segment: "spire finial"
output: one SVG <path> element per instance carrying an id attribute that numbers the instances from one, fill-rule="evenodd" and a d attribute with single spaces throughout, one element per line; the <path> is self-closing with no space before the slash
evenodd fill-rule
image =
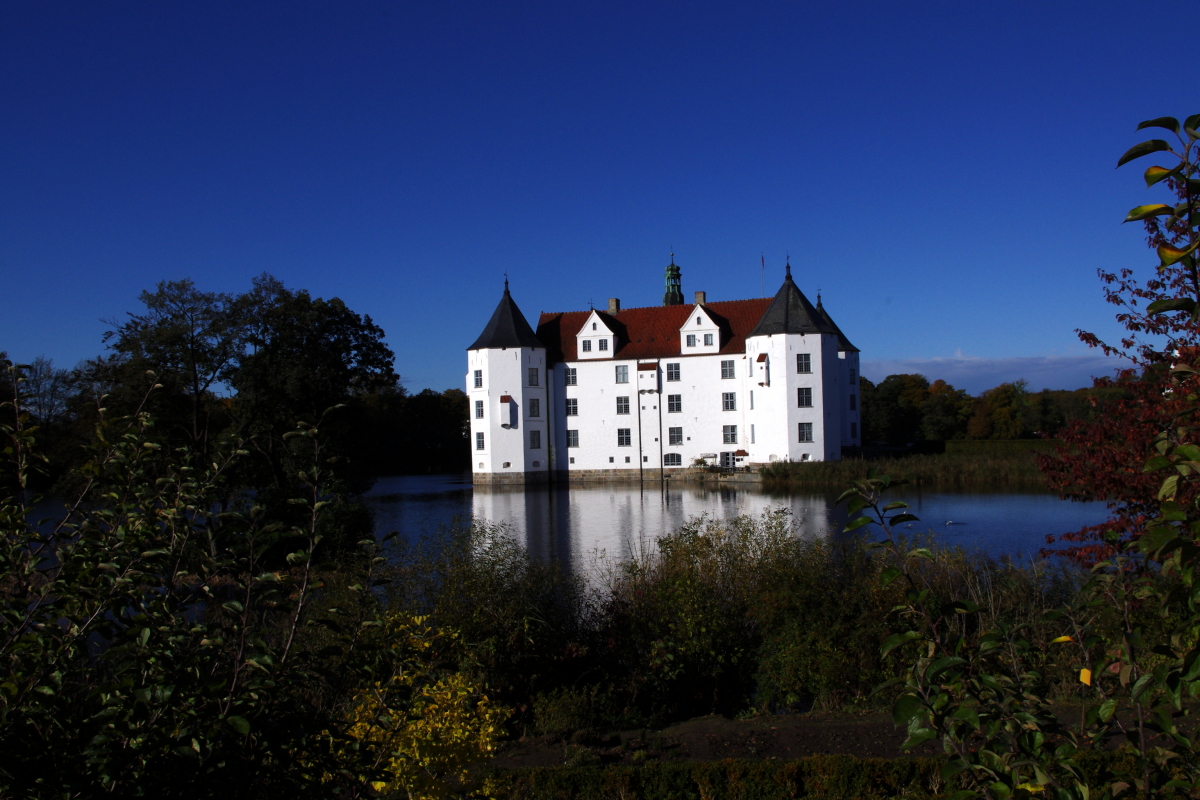
<path id="1" fill-rule="evenodd" d="M 504 274 L 504 291 L 506 295 L 509 294 L 509 281 L 507 271 Z"/>
<path id="2" fill-rule="evenodd" d="M 785 257 L 785 277 L 789 279 L 791 278 L 790 259 L 790 254 Z"/>

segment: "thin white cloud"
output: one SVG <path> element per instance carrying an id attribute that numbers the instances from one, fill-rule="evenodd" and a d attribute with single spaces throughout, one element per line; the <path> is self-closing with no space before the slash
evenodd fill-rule
<path id="1" fill-rule="evenodd" d="M 1091 386 L 1093 377 L 1112 376 L 1123 362 L 1097 354 L 1073 356 L 1016 357 L 994 359 L 962 357 L 960 349 L 953 358 L 891 360 L 863 360 L 861 369 L 863 376 L 876 383 L 893 374 L 915 373 L 924 375 L 931 381 L 941 379 L 974 395 L 1003 383 L 1026 380 L 1030 391 L 1045 389 L 1065 389 L 1070 390 Z"/>

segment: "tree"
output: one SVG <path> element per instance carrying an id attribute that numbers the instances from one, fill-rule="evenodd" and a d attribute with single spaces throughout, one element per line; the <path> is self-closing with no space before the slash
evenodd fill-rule
<path id="1" fill-rule="evenodd" d="M 1066 551 L 1088 560 L 1112 551 L 1102 538 L 1105 530 L 1117 530 L 1126 538 L 1140 536 L 1147 519 L 1157 512 L 1159 481 L 1141 468 L 1157 436 L 1186 411 L 1195 376 L 1178 368 L 1191 362 L 1200 350 L 1200 274 L 1197 270 L 1197 248 L 1200 244 L 1200 147 L 1195 136 L 1200 114 L 1180 122 L 1169 116 L 1140 123 L 1137 129 L 1160 128 L 1175 134 L 1176 146 L 1158 138 L 1133 146 L 1119 159 L 1117 167 L 1153 153 L 1169 154 L 1178 161 L 1173 167 L 1151 166 L 1143 173 L 1147 187 L 1165 187 L 1172 202 L 1137 206 L 1128 213 L 1124 222 L 1141 221 L 1159 261 L 1152 276 L 1145 280 L 1136 279 L 1134 270 L 1125 267 L 1115 272 L 1099 270 L 1106 301 L 1118 308 L 1117 318 L 1126 332 L 1115 344 L 1083 330 L 1076 331 L 1085 343 L 1124 360 L 1128 366 L 1117 379 L 1097 379 L 1098 390 L 1120 389 L 1120 396 L 1092 420 L 1078 420 L 1061 433 L 1062 444 L 1054 454 L 1039 456 L 1039 466 L 1047 476 L 1048 485 L 1067 498 L 1107 501 L 1114 516 L 1111 522 L 1062 537 L 1075 543 Z"/>
<path id="2" fill-rule="evenodd" d="M 1005 383 L 981 393 L 974 406 L 974 413 L 967 426 L 967 437 L 973 439 L 1019 439 L 1031 433 L 1030 414 L 1025 381 L 1021 380 L 1011 383 Z"/>
<path id="3" fill-rule="evenodd" d="M 941 441 L 965 438 L 968 419 L 972 408 L 972 401 L 966 390 L 958 390 L 939 378 L 929 388 L 928 395 L 922 404 L 921 432 L 924 438 L 931 441 Z"/>
<path id="4" fill-rule="evenodd" d="M 863 395 L 863 408 L 864 424 L 870 440 L 881 440 L 893 445 L 901 445 L 921 440 L 922 409 L 929 392 L 929 382 L 923 375 L 913 374 L 888 375 L 868 394 Z"/>
<path id="5" fill-rule="evenodd" d="M 244 327 L 240 304 L 229 294 L 199 291 L 191 279 L 159 282 L 154 292 L 143 291 L 138 297 L 147 310 L 140 314 L 129 314 L 129 319 L 105 334 L 104 338 L 112 352 L 122 357 L 120 364 L 126 374 L 125 383 L 131 376 L 150 370 L 166 390 L 166 399 L 181 398 L 186 410 L 180 425 L 185 433 L 186 444 L 201 455 L 207 452 L 209 440 L 213 433 L 213 416 L 217 406 L 213 392 L 214 386 L 228 380 L 242 355 Z"/>

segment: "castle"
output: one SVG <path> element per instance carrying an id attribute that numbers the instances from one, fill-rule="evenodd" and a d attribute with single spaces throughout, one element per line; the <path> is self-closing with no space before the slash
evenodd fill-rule
<path id="1" fill-rule="evenodd" d="M 783 283 L 773 298 L 708 302 L 704 292 L 696 292 L 693 305 L 683 304 L 680 269 L 672 259 L 667 271 L 663 306 L 621 310 L 619 299 L 610 299 L 606 310 L 541 314 L 535 333 L 510 295 L 507 279 L 501 301 L 478 339 L 469 347 L 466 386 L 470 406 L 472 469 L 475 483 L 539 483 L 551 480 L 655 479 L 700 463 L 729 468 L 783 461 L 840 460 L 843 447 L 861 445 L 858 397 L 859 354 L 818 300 L 815 308 L 795 284 L 788 264 Z"/>

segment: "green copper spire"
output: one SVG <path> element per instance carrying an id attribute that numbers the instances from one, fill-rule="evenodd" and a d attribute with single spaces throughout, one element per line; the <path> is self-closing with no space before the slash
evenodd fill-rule
<path id="1" fill-rule="evenodd" d="M 665 275 L 666 289 L 663 300 L 663 306 L 683 305 L 683 298 L 681 288 L 681 270 L 674 262 L 672 252 L 671 257 L 671 263 L 667 266 Z"/>

